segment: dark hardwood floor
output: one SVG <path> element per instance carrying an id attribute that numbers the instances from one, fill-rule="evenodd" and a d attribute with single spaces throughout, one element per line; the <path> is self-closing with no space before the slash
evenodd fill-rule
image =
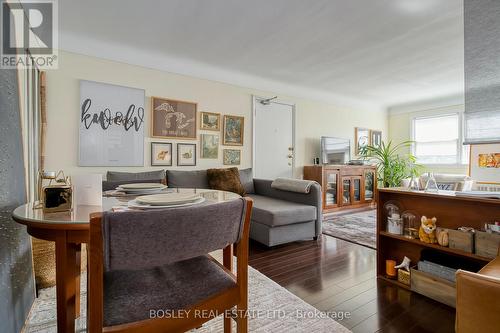
<path id="1" fill-rule="evenodd" d="M 324 235 L 318 242 L 310 241 L 293 243 L 269 248 L 252 241 L 250 245 L 250 265 L 305 301 L 322 311 L 351 313 L 349 317 L 342 320 L 335 319 L 354 332 L 454 332 L 455 309 L 412 292 L 377 279 L 375 270 L 376 260 L 376 250 Z"/>

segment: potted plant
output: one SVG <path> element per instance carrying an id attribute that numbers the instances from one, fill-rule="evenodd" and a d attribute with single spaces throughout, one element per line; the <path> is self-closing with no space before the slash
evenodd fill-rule
<path id="1" fill-rule="evenodd" d="M 363 159 L 368 160 L 376 164 L 378 173 L 378 180 L 382 183 L 383 187 L 400 187 L 403 179 L 413 177 L 417 177 L 422 166 L 416 163 L 416 157 L 411 154 L 400 154 L 401 148 L 408 148 L 412 145 L 413 141 L 405 141 L 395 145 L 390 140 L 387 144 L 383 141 L 378 145 L 368 145 L 361 148 L 360 155 Z"/>

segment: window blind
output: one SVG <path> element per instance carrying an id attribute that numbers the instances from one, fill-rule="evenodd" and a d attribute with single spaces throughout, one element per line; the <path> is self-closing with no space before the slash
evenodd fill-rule
<path id="1" fill-rule="evenodd" d="M 464 38 L 465 54 L 465 111 L 464 144 L 491 143 L 500 142 L 500 22 L 500 1 L 476 1 L 466 0 L 464 6 L 465 40 Z"/>

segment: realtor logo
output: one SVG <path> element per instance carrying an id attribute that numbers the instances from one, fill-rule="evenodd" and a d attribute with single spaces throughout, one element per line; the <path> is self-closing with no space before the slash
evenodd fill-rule
<path id="1" fill-rule="evenodd" d="M 58 39 L 57 18 L 57 3 L 55 0 L 23 1 L 12 2 L 6 0 L 2 2 L 1 11 L 2 22 L 1 27 L 1 49 L 0 68 L 23 68 L 35 66 L 40 69 L 53 69 L 57 68 L 57 43 Z"/>

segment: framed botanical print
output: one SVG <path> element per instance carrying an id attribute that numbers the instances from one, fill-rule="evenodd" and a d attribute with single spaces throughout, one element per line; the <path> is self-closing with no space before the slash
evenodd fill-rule
<path id="1" fill-rule="evenodd" d="M 370 131 L 369 129 L 356 127 L 355 130 L 355 153 L 356 155 L 360 155 L 361 149 L 366 146 L 370 145 Z"/>
<path id="2" fill-rule="evenodd" d="M 241 146 L 243 145 L 244 125 L 244 117 L 238 116 L 228 115 L 224 115 L 223 138 L 223 145 L 228 145 Z"/>
<path id="3" fill-rule="evenodd" d="M 177 146 L 177 165 L 180 166 L 196 166 L 196 144 L 178 143 Z"/>
<path id="4" fill-rule="evenodd" d="M 223 149 L 223 164 L 226 165 L 240 165 L 241 163 L 241 150 L 233 149 Z"/>
<path id="5" fill-rule="evenodd" d="M 220 119 L 221 115 L 218 113 L 204 112 L 200 112 L 200 129 L 203 130 L 220 131 Z"/>
<path id="6" fill-rule="evenodd" d="M 219 148 L 219 135 L 217 134 L 201 134 L 200 139 L 201 148 L 200 149 L 200 156 L 201 158 L 212 159 L 217 159 L 219 155 L 218 156 Z"/>
<path id="7" fill-rule="evenodd" d="M 370 145 L 375 146 L 380 146 L 380 145 L 382 142 L 382 131 L 374 130 L 372 130 L 370 131 L 371 137 Z"/>
<path id="8" fill-rule="evenodd" d="M 172 166 L 172 143 L 156 142 L 151 142 L 151 166 Z"/>
<path id="9" fill-rule="evenodd" d="M 157 138 L 191 139 L 195 139 L 197 138 L 196 134 L 197 104 L 195 103 L 155 97 L 152 97 L 151 103 L 152 115 L 152 122 L 151 136 Z"/>

